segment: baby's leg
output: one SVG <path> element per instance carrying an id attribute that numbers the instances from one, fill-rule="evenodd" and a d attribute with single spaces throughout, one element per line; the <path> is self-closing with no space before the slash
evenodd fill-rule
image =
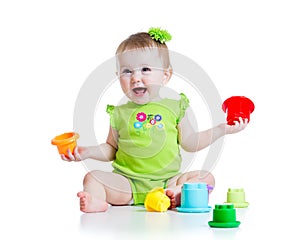
<path id="1" fill-rule="evenodd" d="M 129 203 L 132 197 L 131 187 L 129 181 L 124 177 L 116 173 L 104 172 L 96 170 L 86 174 L 83 183 L 83 190 L 76 195 L 80 198 L 80 210 L 84 212 L 99 212 L 106 211 L 109 205 L 109 204 L 116 205 L 125 205 Z"/>
<path id="2" fill-rule="evenodd" d="M 210 173 L 209 172 L 196 170 L 196 171 L 189 172 L 185 173 L 180 176 L 176 176 L 170 180 L 170 184 L 169 184 L 167 189 L 166 190 L 166 195 L 170 198 L 171 202 L 171 204 L 170 208 L 175 208 L 176 206 L 180 206 L 181 192 L 181 188 L 184 183 L 192 183 L 203 182 L 213 187 L 215 186 L 215 181 L 214 176 Z M 208 191 L 211 192 L 211 190 Z"/>
<path id="3" fill-rule="evenodd" d="M 183 183 L 194 183 L 201 182 L 206 183 L 211 186 L 214 187 L 215 185 L 215 180 L 213 175 L 209 172 L 201 170 L 195 170 L 197 171 L 193 171 L 185 173 L 180 176 L 177 181 L 177 185 L 183 186 Z"/>

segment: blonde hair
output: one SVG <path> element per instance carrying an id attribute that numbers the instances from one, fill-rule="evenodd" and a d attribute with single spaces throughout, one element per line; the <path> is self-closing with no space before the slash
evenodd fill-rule
<path id="1" fill-rule="evenodd" d="M 140 33 L 133 34 L 123 41 L 121 42 L 116 51 L 116 55 L 118 55 L 131 50 L 140 49 L 149 49 L 154 48 L 158 49 L 159 54 L 163 61 L 166 68 L 171 68 L 169 54 L 168 48 L 166 44 L 155 40 L 146 32 L 138 32 Z"/>

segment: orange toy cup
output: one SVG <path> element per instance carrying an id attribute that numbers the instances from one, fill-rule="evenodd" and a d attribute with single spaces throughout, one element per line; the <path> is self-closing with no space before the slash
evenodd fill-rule
<path id="1" fill-rule="evenodd" d="M 52 144 L 57 146 L 57 147 L 59 154 L 63 154 L 66 156 L 68 156 L 68 149 L 70 149 L 71 153 L 74 153 L 74 148 L 75 148 L 77 144 L 76 140 L 79 138 L 79 134 L 78 134 L 74 132 L 68 132 L 57 136 L 53 139 L 51 141 Z"/>
<path id="2" fill-rule="evenodd" d="M 224 101 L 222 108 L 225 113 L 227 112 L 227 124 L 230 125 L 235 125 L 234 121 L 238 121 L 239 123 L 239 118 L 240 116 L 243 120 L 248 119 L 248 122 L 250 122 L 250 113 L 252 113 L 253 112 L 255 107 L 253 102 L 249 99 L 243 96 L 233 96 Z"/>

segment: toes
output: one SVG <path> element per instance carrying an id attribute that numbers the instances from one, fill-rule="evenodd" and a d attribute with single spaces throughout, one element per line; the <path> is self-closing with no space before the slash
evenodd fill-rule
<path id="1" fill-rule="evenodd" d="M 77 195 L 77 197 L 81 198 L 82 197 L 84 193 L 82 192 L 78 192 Z"/>
<path id="2" fill-rule="evenodd" d="M 82 197 L 86 197 L 87 195 L 87 193 L 82 191 L 77 193 L 77 197 L 82 198 Z"/>
<path id="3" fill-rule="evenodd" d="M 176 203 L 175 199 L 171 199 L 170 204 L 171 202 L 169 209 L 175 208 L 176 207 Z"/>
<path id="4" fill-rule="evenodd" d="M 170 190 L 166 190 L 166 195 L 170 198 L 172 199 L 176 197 L 175 196 L 174 192 Z"/>
<path id="5" fill-rule="evenodd" d="M 169 209 L 175 208 L 176 206 L 176 201 L 175 194 L 174 192 L 170 190 L 166 190 L 165 194 L 169 197 L 170 201 L 170 205 Z"/>

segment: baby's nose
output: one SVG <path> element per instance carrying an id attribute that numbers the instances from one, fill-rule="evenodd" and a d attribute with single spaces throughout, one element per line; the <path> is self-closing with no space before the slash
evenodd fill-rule
<path id="1" fill-rule="evenodd" d="M 132 74 L 131 78 L 131 82 L 134 83 L 140 82 L 141 80 L 141 72 L 139 71 L 134 71 Z"/>

